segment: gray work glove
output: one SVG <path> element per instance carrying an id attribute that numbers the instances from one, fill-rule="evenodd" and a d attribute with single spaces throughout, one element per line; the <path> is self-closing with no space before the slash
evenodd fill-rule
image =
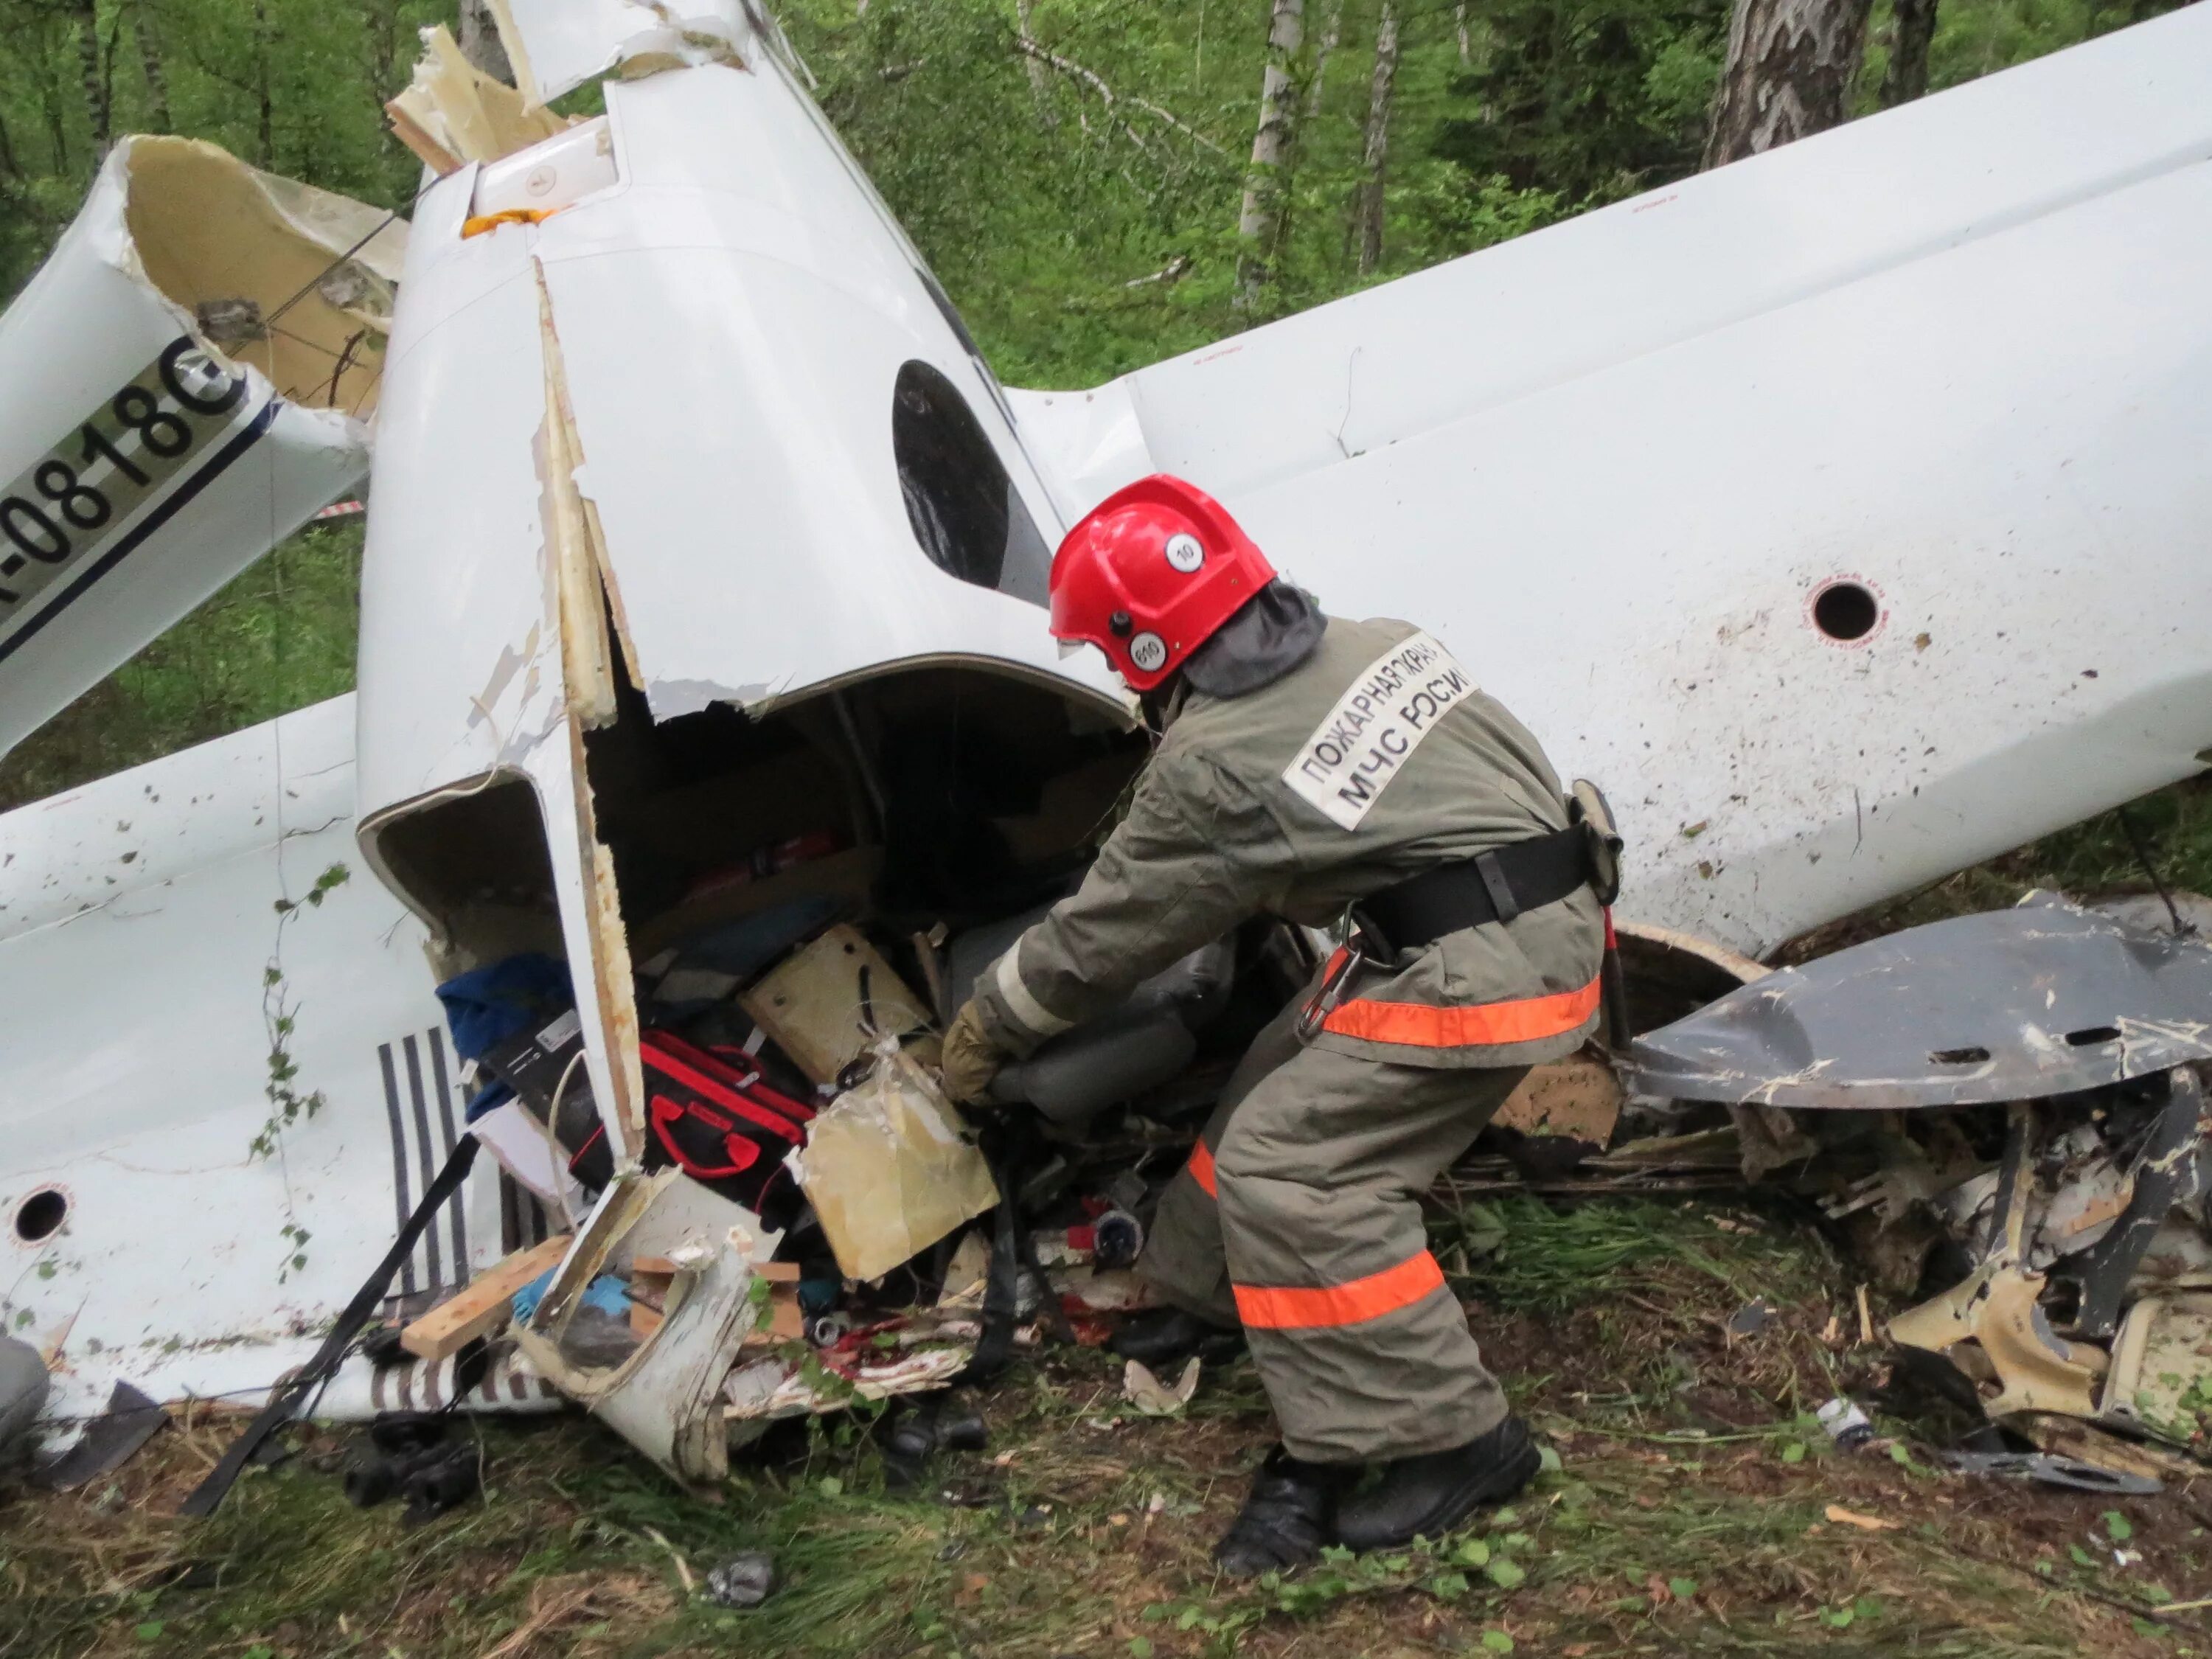
<path id="1" fill-rule="evenodd" d="M 981 1104 L 990 1084 L 1008 1056 L 988 1035 L 980 1003 L 971 998 L 957 1012 L 943 1041 L 940 1066 L 945 1091 L 953 1102 L 965 1105 Z"/>

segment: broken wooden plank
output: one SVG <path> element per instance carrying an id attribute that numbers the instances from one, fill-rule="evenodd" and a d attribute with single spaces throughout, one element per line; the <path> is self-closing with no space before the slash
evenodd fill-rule
<path id="1" fill-rule="evenodd" d="M 400 1343 L 409 1353 L 433 1361 L 452 1354 L 477 1337 L 489 1334 L 507 1322 L 513 1296 L 562 1261 L 569 1245 L 572 1236 L 562 1233 L 501 1261 L 474 1278 L 463 1290 L 405 1328 Z"/>

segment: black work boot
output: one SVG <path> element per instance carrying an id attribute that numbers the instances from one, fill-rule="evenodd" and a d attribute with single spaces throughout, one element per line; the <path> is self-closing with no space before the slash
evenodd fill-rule
<path id="1" fill-rule="evenodd" d="M 1253 1486 L 1240 1512 L 1212 1553 L 1220 1570 L 1234 1577 L 1253 1577 L 1271 1571 L 1287 1571 L 1314 1560 L 1328 1540 L 1337 1498 L 1358 1474 L 1357 1467 L 1311 1463 L 1291 1458 L 1279 1445 L 1271 1450 L 1255 1478 Z"/>
<path id="2" fill-rule="evenodd" d="M 1207 1364 L 1218 1364 L 1236 1357 L 1245 1346 L 1242 1329 L 1218 1326 L 1173 1306 L 1144 1311 L 1126 1320 L 1108 1341 L 1109 1349 L 1123 1358 L 1134 1359 L 1156 1371 L 1164 1364 L 1176 1364 L 1194 1355 Z"/>
<path id="3" fill-rule="evenodd" d="M 1385 1466 L 1384 1476 L 1374 1488 L 1343 1501 L 1337 1512 L 1336 1539 L 1343 1546 L 1362 1552 L 1402 1546 L 1419 1535 L 1437 1538 L 1481 1505 L 1500 1502 L 1521 1490 L 1541 1467 L 1541 1455 L 1521 1419 L 1510 1416 L 1488 1433 L 1455 1449 L 1397 1460 Z"/>

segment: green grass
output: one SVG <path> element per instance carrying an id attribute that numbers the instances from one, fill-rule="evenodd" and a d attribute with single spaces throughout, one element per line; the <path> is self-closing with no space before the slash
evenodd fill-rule
<path id="1" fill-rule="evenodd" d="M 2151 1626 L 2154 1607 L 2212 1583 L 2212 1516 L 2186 1493 L 2129 1502 L 2116 1531 L 2112 1500 L 1938 1476 L 1924 1455 L 1839 1454 L 1808 1415 L 1832 1392 L 1873 1400 L 1884 1357 L 1856 1342 L 1852 1278 L 1820 1242 L 1786 1217 L 1708 1205 L 1591 1202 L 1564 1209 L 1516 1196 L 1458 1229 L 1507 1237 L 1458 1278 L 1491 1363 L 1562 1462 L 1509 1508 L 1436 1543 L 1255 1585 L 1218 1579 L 1206 1557 L 1271 1430 L 1249 1366 L 1215 1374 L 1185 1419 L 1144 1419 L 1120 1403 L 1115 1365 L 1097 1352 L 1056 1352 L 981 1395 L 991 1449 L 940 1459 L 923 1486 L 891 1492 L 860 1424 L 841 1419 L 790 1433 L 775 1459 L 750 1456 L 710 1503 L 677 1491 L 603 1428 L 578 1417 L 482 1427 L 491 1459 L 487 1500 L 411 1532 L 392 1509 L 350 1510 L 335 1479 L 340 1436 L 316 1433 L 285 1467 L 250 1473 L 210 1522 L 182 1522 L 171 1511 L 235 1430 L 237 1419 L 170 1431 L 105 1487 L 53 1498 L 0 1498 L 0 1654 L 6 1659 L 375 1656 L 377 1659 L 605 1659 L 742 1652 L 750 1659 L 1000 1658 L 1270 1659 L 1294 1654 L 1927 1655 L 1946 1659 L 2140 1659 L 2212 1652 L 2202 1629 Z M 689 1591 L 716 1562 L 747 1548 L 775 1554 L 782 1587 L 757 1611 L 720 1611 Z M 1723 1329 L 1749 1285 L 1782 1305 L 1778 1322 L 1747 1340 Z M 1827 1518 L 1829 1504 L 1896 1523 L 1871 1533 Z M 2100 1539 L 2125 1539 L 2144 1559 L 2124 1565 Z"/>

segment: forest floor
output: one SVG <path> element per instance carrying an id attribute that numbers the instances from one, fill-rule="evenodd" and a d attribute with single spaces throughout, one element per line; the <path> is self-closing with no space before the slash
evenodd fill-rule
<path id="1" fill-rule="evenodd" d="M 484 1500 L 412 1530 L 394 1508 L 350 1509 L 337 1479 L 344 1436 L 302 1429 L 288 1462 L 250 1473 L 212 1521 L 181 1522 L 171 1511 L 240 1425 L 234 1416 L 173 1425 L 113 1479 L 73 1495 L 0 1503 L 0 1656 L 585 1656 L 673 1654 L 1109 1656 L 1427 1653 L 2005 1656 L 2212 1654 L 2212 1611 L 2159 1611 L 2212 1593 L 2212 1478 L 2148 1500 L 2096 1497 L 1940 1472 L 1920 1437 L 1942 1434 L 1893 1387 L 1884 1352 L 1861 1340 L 1855 1276 L 1820 1236 L 1790 1211 L 1735 1203 L 1591 1200 L 1569 1208 L 1518 1195 L 1492 1206 L 1506 1243 L 1460 1285 L 1488 1358 L 1559 1461 L 1517 1502 L 1436 1543 L 1385 1556 L 1332 1562 L 1276 1584 L 1224 1581 L 1207 1559 L 1270 1432 L 1263 1397 L 1248 1364 L 1218 1371 L 1180 1419 L 1134 1416 L 1104 1354 L 1058 1350 L 983 1393 L 988 1449 L 939 1455 L 921 1488 L 888 1492 L 872 1442 L 850 1418 L 796 1425 L 748 1454 L 713 1503 L 681 1495 L 610 1433 L 579 1416 L 477 1425 L 489 1462 Z M 757 1610 L 721 1611 L 690 1590 L 716 1563 L 750 1548 L 772 1551 L 783 1582 Z M 1867 1403 L 1887 1439 L 1854 1454 L 1835 1450 L 1811 1413 L 1838 1392 Z M 1756 1295 L 1780 1305 L 1782 1316 L 1751 1337 L 1729 1335 L 1728 1317 Z"/>

